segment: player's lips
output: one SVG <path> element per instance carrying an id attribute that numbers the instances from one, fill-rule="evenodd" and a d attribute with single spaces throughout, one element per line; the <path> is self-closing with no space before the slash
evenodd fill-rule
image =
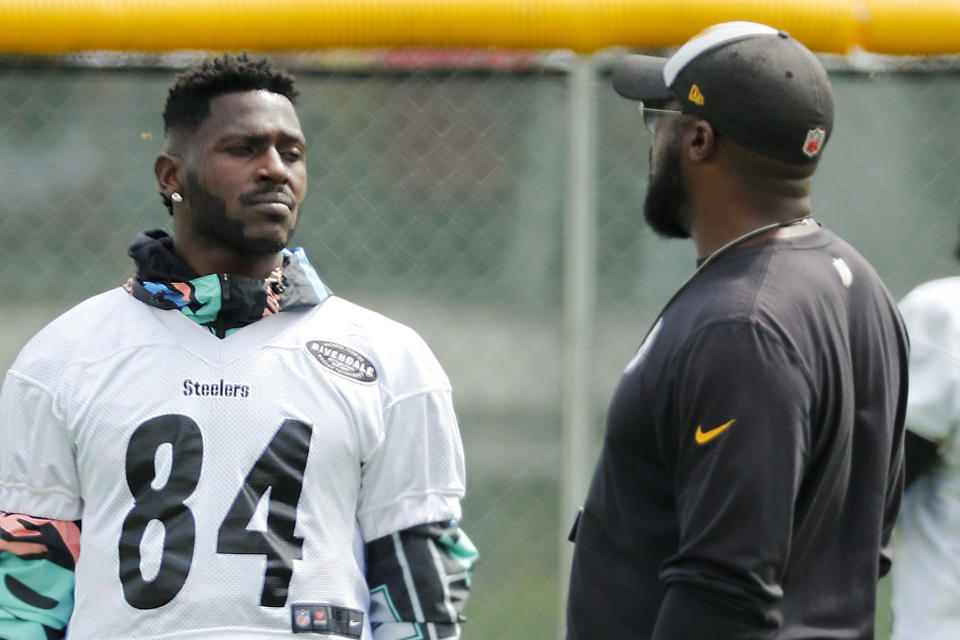
<path id="1" fill-rule="evenodd" d="M 294 211 L 296 207 L 296 201 L 293 196 L 285 192 L 278 192 L 274 191 L 272 192 L 255 194 L 243 197 L 241 200 L 243 204 L 252 205 L 283 205 L 291 211 Z"/>

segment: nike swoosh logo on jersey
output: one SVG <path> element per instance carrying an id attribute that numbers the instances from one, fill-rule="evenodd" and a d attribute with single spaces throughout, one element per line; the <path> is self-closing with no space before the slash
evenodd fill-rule
<path id="1" fill-rule="evenodd" d="M 726 431 L 737 419 L 733 419 L 728 422 L 707 431 L 703 431 L 701 426 L 698 425 L 695 435 L 695 440 L 698 445 L 705 445 Z"/>

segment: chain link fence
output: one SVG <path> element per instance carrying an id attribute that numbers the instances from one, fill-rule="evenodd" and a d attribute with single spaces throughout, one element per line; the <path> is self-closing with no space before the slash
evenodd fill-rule
<path id="1" fill-rule="evenodd" d="M 322 277 L 336 293 L 413 326 L 427 339 L 452 379 L 469 468 L 464 526 L 481 550 L 465 636 L 472 639 L 551 639 L 559 634 L 564 535 L 574 515 L 559 507 L 565 464 L 561 449 L 563 386 L 565 216 L 568 181 L 570 81 L 563 64 L 530 64 L 504 71 L 480 69 L 405 70 L 371 67 L 335 69 L 293 64 L 301 92 L 298 109 L 309 141 L 310 194 L 293 244 L 305 247 Z M 141 230 L 170 227 L 151 169 L 162 144 L 161 108 L 173 71 L 164 66 L 0 59 L 0 224 L 0 365 L 5 371 L 28 336 L 68 306 L 125 280 L 133 268 L 125 249 Z M 913 64 L 837 59 L 830 64 L 837 109 L 835 131 L 814 181 L 814 214 L 866 254 L 898 299 L 923 279 L 954 274 L 960 199 L 960 129 L 956 122 L 960 100 L 960 59 L 940 60 L 935 69 Z M 599 448 L 606 403 L 620 373 L 662 304 L 695 267 L 692 243 L 657 239 L 641 222 L 649 146 L 634 103 L 616 97 L 600 63 L 590 97 L 596 116 L 596 275 L 591 342 L 591 461 Z M 886 638 L 886 618 L 877 635 Z"/>

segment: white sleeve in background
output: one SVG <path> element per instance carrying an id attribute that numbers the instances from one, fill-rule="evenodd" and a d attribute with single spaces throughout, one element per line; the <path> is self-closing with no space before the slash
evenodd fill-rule
<path id="1" fill-rule="evenodd" d="M 911 346 L 910 365 L 910 387 L 906 420 L 908 428 L 918 435 L 938 444 L 944 457 L 950 459 L 960 458 L 960 445 L 957 426 L 960 421 L 960 300 L 960 278 L 948 278 L 925 283 L 909 293 L 901 303 L 900 308 L 909 334 Z"/>
<path id="2" fill-rule="evenodd" d="M 896 535 L 896 550 L 893 565 L 893 623 L 892 640 L 952 640 L 960 636 L 960 565 L 956 551 L 960 546 L 960 477 L 960 444 L 958 440 L 960 373 L 960 278 L 947 278 L 924 283 L 909 293 L 899 305 L 911 342 L 909 391 L 906 424 L 911 431 L 939 445 L 939 451 L 946 464 L 936 466 L 916 480 L 905 493 Z"/>

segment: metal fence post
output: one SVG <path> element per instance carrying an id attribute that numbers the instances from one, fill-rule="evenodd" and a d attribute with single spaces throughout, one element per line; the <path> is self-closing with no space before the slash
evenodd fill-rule
<path id="1" fill-rule="evenodd" d="M 590 461 L 590 434 L 593 421 L 591 355 L 594 351 L 594 311 L 595 307 L 597 223 L 596 180 L 596 66 L 593 56 L 575 56 L 570 66 L 567 177 L 567 186 L 564 235 L 564 307 L 562 379 L 562 421 L 560 533 L 559 610 L 558 639 L 565 636 L 565 614 L 572 546 L 567 539 L 569 526 L 576 511 L 582 503 L 589 479 Z"/>

